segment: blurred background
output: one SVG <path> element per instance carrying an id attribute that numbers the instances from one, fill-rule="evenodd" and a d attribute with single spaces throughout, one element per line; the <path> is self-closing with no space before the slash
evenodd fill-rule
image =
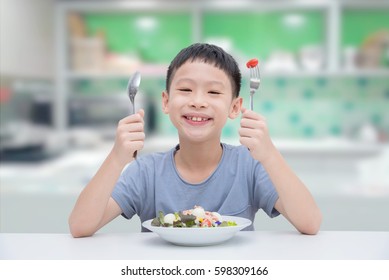
<path id="1" fill-rule="evenodd" d="M 262 83 L 255 99 L 254 109 L 266 117 L 273 140 L 286 159 L 317 199 L 324 216 L 322 230 L 389 230 L 389 1 L 226 1 L 106 1 L 0 0 L 0 185 L 0 232 L 68 232 L 67 219 L 78 195 L 97 170 L 112 146 L 118 120 L 130 113 L 130 103 L 126 94 L 127 81 L 136 70 L 142 73 L 140 91 L 136 98 L 136 108 L 145 108 L 147 140 L 141 154 L 168 150 L 177 143 L 177 135 L 167 116 L 162 113 L 160 104 L 168 64 L 178 51 L 194 42 L 206 42 L 218 44 L 233 55 L 240 64 L 243 77 L 241 94 L 247 107 L 249 94 L 246 62 L 254 56 L 260 60 Z M 259 211 L 255 224 L 257 230 L 292 229 L 284 218 L 270 219 Z M 129 221 L 120 217 L 101 231 L 139 231 L 140 223 L 137 217 Z M 229 120 L 223 132 L 223 142 L 238 144 L 239 120 Z"/>

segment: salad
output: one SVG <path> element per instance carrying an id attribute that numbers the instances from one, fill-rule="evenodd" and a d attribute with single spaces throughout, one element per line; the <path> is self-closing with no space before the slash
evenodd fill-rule
<path id="1" fill-rule="evenodd" d="M 151 223 L 152 226 L 163 227 L 175 227 L 180 228 L 197 227 L 201 228 L 210 227 L 218 227 L 237 226 L 236 222 L 232 221 L 221 221 L 222 218 L 220 214 L 216 212 L 205 211 L 203 207 L 199 206 L 195 206 L 193 209 L 185 210 L 177 212 L 164 215 L 163 211 L 159 211 L 159 216 L 153 219 Z"/>

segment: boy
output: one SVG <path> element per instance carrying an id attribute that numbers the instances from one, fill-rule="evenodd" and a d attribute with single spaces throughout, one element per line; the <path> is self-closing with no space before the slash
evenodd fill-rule
<path id="1" fill-rule="evenodd" d="M 121 214 L 128 219 L 137 214 L 142 222 L 156 217 L 160 210 L 169 213 L 192 208 L 197 204 L 210 211 L 216 211 L 223 215 L 232 215 L 244 217 L 253 221 L 257 210 L 262 209 L 271 217 L 282 214 L 303 234 L 317 234 L 321 223 L 321 214 L 313 198 L 307 189 L 288 166 L 271 141 L 264 118 L 255 112 L 242 108 L 242 99 L 239 95 L 241 83 L 241 74 L 236 61 L 219 47 L 207 44 L 193 44 L 179 53 L 172 61 L 167 72 L 166 89 L 162 94 L 162 111 L 168 115 L 178 132 L 179 144 L 169 152 L 150 154 L 133 159 L 134 152 L 142 149 L 145 137 L 143 117 L 144 111 L 126 117 L 119 121 L 115 142 L 113 148 L 96 174 L 81 193 L 69 218 L 70 232 L 75 237 L 90 236 L 113 219 Z M 233 119 L 241 115 L 239 134 L 241 146 L 232 146 L 220 142 L 222 129 L 228 118 Z M 123 168 L 131 162 L 123 172 Z"/>

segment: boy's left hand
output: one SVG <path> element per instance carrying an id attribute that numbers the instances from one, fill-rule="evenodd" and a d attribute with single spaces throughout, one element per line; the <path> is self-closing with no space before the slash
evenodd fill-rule
<path id="1" fill-rule="evenodd" d="M 240 143 L 248 148 L 253 158 L 261 162 L 262 162 L 269 158 L 275 149 L 268 132 L 267 124 L 265 118 L 257 113 L 242 107 L 242 119 L 241 119 L 239 132 L 240 138 Z"/>

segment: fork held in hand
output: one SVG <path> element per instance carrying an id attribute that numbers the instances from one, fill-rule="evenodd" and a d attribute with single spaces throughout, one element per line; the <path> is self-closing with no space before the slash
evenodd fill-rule
<path id="1" fill-rule="evenodd" d="M 253 110 L 253 96 L 258 88 L 259 88 L 260 82 L 260 73 L 258 64 L 258 60 L 254 58 L 254 59 L 249 60 L 246 64 L 250 71 L 250 110 Z"/>

